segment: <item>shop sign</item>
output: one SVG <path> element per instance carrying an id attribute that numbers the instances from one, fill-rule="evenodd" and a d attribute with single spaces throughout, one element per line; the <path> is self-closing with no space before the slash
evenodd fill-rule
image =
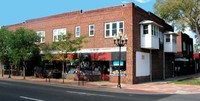
<path id="1" fill-rule="evenodd" d="M 113 61 L 113 66 L 119 66 L 119 61 Z M 120 61 L 120 66 L 124 66 L 124 62 L 122 61 Z"/>

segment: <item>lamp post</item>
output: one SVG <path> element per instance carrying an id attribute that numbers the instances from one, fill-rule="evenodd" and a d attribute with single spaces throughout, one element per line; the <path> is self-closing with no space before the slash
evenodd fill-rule
<path id="1" fill-rule="evenodd" d="M 127 44 L 128 39 L 126 34 L 125 34 L 120 31 L 119 32 L 116 36 L 115 34 L 114 40 L 114 44 L 119 47 L 119 60 L 118 73 L 118 83 L 117 88 L 121 88 L 120 79 L 120 68 L 121 54 L 121 47 L 122 47 L 126 44 Z"/>

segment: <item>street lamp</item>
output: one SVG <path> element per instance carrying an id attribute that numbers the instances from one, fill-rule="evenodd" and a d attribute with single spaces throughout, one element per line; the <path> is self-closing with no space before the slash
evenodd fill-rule
<path id="1" fill-rule="evenodd" d="M 119 60 L 118 73 L 118 83 L 117 87 L 120 88 L 121 88 L 120 79 L 120 68 L 121 54 L 121 47 L 122 47 L 126 44 L 127 44 L 128 39 L 127 35 L 123 33 L 120 31 L 119 32 L 116 36 L 115 34 L 114 40 L 114 44 L 119 47 Z"/>

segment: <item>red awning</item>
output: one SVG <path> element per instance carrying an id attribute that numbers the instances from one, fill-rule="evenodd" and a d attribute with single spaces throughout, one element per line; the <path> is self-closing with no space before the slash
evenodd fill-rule
<path id="1" fill-rule="evenodd" d="M 91 53 L 91 61 L 110 61 L 111 59 L 111 53 L 109 52 L 102 52 L 100 53 Z"/>

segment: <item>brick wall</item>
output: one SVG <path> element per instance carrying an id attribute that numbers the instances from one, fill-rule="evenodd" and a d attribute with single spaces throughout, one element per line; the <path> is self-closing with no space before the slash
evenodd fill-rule
<path id="1" fill-rule="evenodd" d="M 89 42 L 89 43 L 84 44 L 84 48 L 92 48 L 111 47 L 115 47 L 115 45 L 113 43 L 113 38 L 105 38 L 104 31 L 104 27 L 106 22 L 123 21 L 124 21 L 125 27 L 125 33 L 129 35 L 130 34 L 131 36 L 131 33 L 130 28 L 127 28 L 131 25 L 127 23 L 131 22 L 130 21 L 131 14 L 129 14 L 131 9 L 131 4 L 127 4 L 129 5 L 123 6 L 123 5 L 105 8 L 95 10 L 87 11 L 77 11 L 55 15 L 47 17 L 29 20 L 28 20 L 24 23 L 11 26 L 9 26 L 10 29 L 14 29 L 17 27 L 22 26 L 33 30 L 36 31 L 44 30 L 46 32 L 46 36 L 45 39 L 47 43 L 52 42 L 53 39 L 52 38 L 53 29 L 60 28 L 66 28 L 67 30 L 67 32 L 74 34 L 75 32 L 75 26 L 80 26 L 81 34 L 81 35 L 85 35 L 88 36 Z M 93 37 L 89 37 L 89 31 L 88 33 L 89 27 L 88 29 L 89 24 L 94 24 L 95 26 L 95 34 Z"/>
<path id="2" fill-rule="evenodd" d="M 160 28 L 161 32 L 169 31 L 173 31 L 173 28 L 169 25 L 164 22 L 165 21 L 161 19 L 152 13 L 151 12 L 147 12 L 140 8 L 135 5 L 134 4 L 133 17 L 133 30 L 134 28 L 133 35 L 133 54 L 133 76 L 135 79 L 135 83 L 143 82 L 151 80 L 149 76 L 143 77 L 135 77 L 136 59 L 136 51 L 146 52 L 150 53 L 150 50 L 146 49 L 141 49 L 140 46 L 140 27 L 139 23 L 144 20 L 149 20 L 153 21 L 162 26 L 164 27 Z M 163 78 L 163 47 L 159 47 L 161 48 L 158 50 L 152 50 L 152 74 L 153 72 L 152 79 L 155 80 L 159 80 Z M 173 58 L 173 53 L 172 56 Z"/>
<path id="3" fill-rule="evenodd" d="M 127 65 L 126 63 L 127 69 L 127 75 L 124 81 L 131 83 L 133 83 L 133 72 L 132 68 L 133 64 L 132 53 L 133 49 L 132 51 L 133 44 L 132 39 L 133 32 L 132 34 L 133 29 L 132 24 L 133 26 L 132 15 L 133 4 L 131 3 L 127 3 L 129 4 L 117 6 L 99 9 L 87 11 L 76 11 L 55 15 L 36 19 L 28 20 L 23 23 L 18 24 L 9 26 L 8 25 L 9 29 L 14 30 L 18 27 L 25 27 L 29 29 L 31 29 L 35 31 L 45 31 L 45 41 L 48 43 L 52 42 L 53 38 L 52 40 L 53 35 L 52 33 L 54 28 L 66 28 L 68 32 L 74 34 L 75 32 L 75 26 L 80 26 L 81 34 L 82 35 L 86 35 L 89 41 L 89 43 L 85 43 L 83 48 L 93 48 L 112 47 L 116 47 L 113 43 L 113 38 L 105 38 L 105 23 L 107 22 L 124 21 L 124 31 L 128 36 L 129 38 L 127 46 L 126 44 L 127 50 Z M 94 24 L 95 28 L 95 35 L 90 37 L 89 36 L 88 27 L 90 24 Z"/>

